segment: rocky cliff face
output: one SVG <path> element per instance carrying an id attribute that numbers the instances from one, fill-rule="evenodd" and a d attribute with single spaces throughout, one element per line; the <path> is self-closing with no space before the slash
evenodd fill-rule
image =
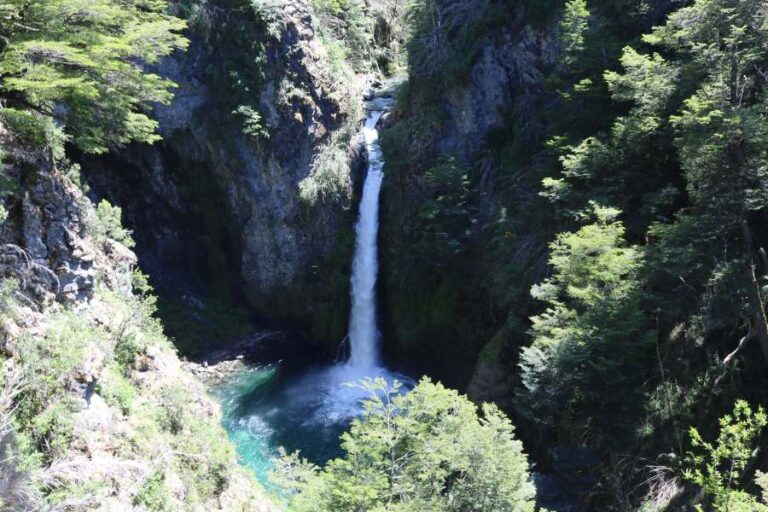
<path id="1" fill-rule="evenodd" d="M 474 399 L 509 403 L 511 382 L 510 369 L 499 367 L 504 346 L 519 342 L 507 327 L 509 302 L 504 286 L 523 287 L 542 270 L 535 255 L 546 246 L 546 236 L 512 240 L 504 234 L 512 213 L 503 203 L 529 204 L 535 184 L 520 172 L 513 183 L 498 183 L 499 170 L 507 165 L 498 140 L 535 140 L 540 134 L 540 123 L 533 105 L 542 99 L 542 83 L 546 68 L 558 59 L 554 20 L 537 29 L 527 22 L 525 10 L 519 5 L 490 27 L 475 31 L 483 35 L 464 50 L 474 56 L 467 68 L 454 72 L 459 76 L 413 76 L 400 105 L 397 119 L 384 139 L 391 178 L 386 183 L 383 217 L 383 269 L 386 327 L 392 355 L 464 389 L 467 385 Z M 499 256 L 499 245 L 508 242 L 519 247 Z M 514 278 L 509 267 L 528 270 L 525 279 Z M 526 127 L 513 136 L 508 130 L 511 123 Z M 505 270 L 497 272 L 500 257 L 507 257 Z M 488 357 L 480 357 L 475 377 L 472 368 L 482 350 Z"/>
<path id="2" fill-rule="evenodd" d="M 340 142 L 338 133 L 357 123 L 359 91 L 329 67 L 327 55 L 317 39 L 308 2 L 277 3 L 271 12 L 259 12 L 248 2 L 223 0 L 205 3 L 191 23 L 189 51 L 164 61 L 156 72 L 180 84 L 173 104 L 154 108 L 164 141 L 152 147 L 134 145 L 106 158 L 86 161 L 82 164 L 95 193 L 123 207 L 128 225 L 134 230 L 140 259 L 161 290 L 172 295 L 220 295 L 242 297 L 266 319 L 295 321 L 321 340 L 338 341 L 343 335 L 347 304 L 346 278 L 351 246 L 346 237 L 352 222 L 349 210 L 352 192 L 348 139 Z M 325 192 L 303 199 L 299 188 L 309 180 Z M 333 152 L 341 153 L 334 162 L 333 176 L 324 173 L 320 162 Z"/>
<path id="3" fill-rule="evenodd" d="M 431 4 L 445 16 L 440 21 L 455 28 L 446 34 L 426 20 L 415 40 L 417 63 L 399 105 L 397 118 L 382 139 L 388 165 L 382 213 L 382 266 L 384 326 L 390 355 L 465 391 L 475 402 L 494 401 L 514 417 L 519 431 L 540 467 L 555 464 L 549 451 L 556 439 L 542 424 L 530 425 L 515 400 L 520 385 L 518 358 L 520 348 L 530 343 L 530 317 L 541 313 L 545 306 L 531 296 L 531 287 L 547 278 L 549 246 L 558 232 L 567 231 L 569 212 L 543 197 L 543 179 L 562 175 L 561 151 L 553 147 L 583 140 L 582 130 L 591 135 L 611 128 L 601 118 L 620 114 L 624 106 L 612 104 L 602 74 L 608 62 L 617 62 L 619 49 L 640 34 L 631 32 L 658 25 L 673 4 L 666 0 L 650 1 L 625 24 L 625 11 L 612 2 L 589 2 L 600 41 L 586 42 L 597 57 L 570 65 L 561 43 L 561 2 L 507 2 L 492 0 L 440 0 Z M 430 45 L 438 40 L 448 54 L 442 66 L 431 65 Z M 588 61 L 596 66 L 590 74 L 572 69 Z M 591 112 L 592 123 L 579 126 L 583 112 Z M 450 18 L 458 13 L 463 23 Z"/>
<path id="4" fill-rule="evenodd" d="M 4 178 L 16 186 L 4 189 L 2 204 L 9 216 L 0 225 L 0 443 L 4 455 L 0 464 L 0 508 L 11 510 L 145 510 L 149 507 L 176 510 L 274 510 L 250 474 L 238 466 L 236 455 L 219 423 L 219 409 L 196 378 L 183 368 L 177 354 L 152 317 L 153 301 L 135 288 L 135 254 L 119 240 L 130 242 L 100 207 L 98 211 L 63 169 L 54 167 L 34 148 L 22 148 L 0 125 L 0 147 L 5 155 Z"/>
<path id="5" fill-rule="evenodd" d="M 469 71 L 467 83 L 447 90 L 442 106 L 447 117 L 442 125 L 436 148 L 440 154 L 458 154 L 462 160 L 470 161 L 477 157 L 487 144 L 489 134 L 503 126 L 508 115 L 517 115 L 533 121 L 533 105 L 540 96 L 544 69 L 558 59 L 558 50 L 552 29 L 537 29 L 525 24 L 522 12 L 518 10 L 517 19 L 510 20 L 499 32 L 480 45 L 479 55 Z"/>
<path id="6" fill-rule="evenodd" d="M 133 254 L 123 247 L 110 245 L 109 250 L 98 253 L 88 242 L 86 236 L 87 226 L 93 221 L 87 217 L 94 212 L 87 209 L 88 202 L 71 181 L 61 178 L 49 162 L 38 153 L 18 146 L 0 125 L 0 145 L 6 154 L 15 159 L 16 165 L 4 167 L 4 173 L 9 181 L 18 185 L 13 194 L 4 198 L 9 210 L 9 220 L 0 224 L 0 239 L 4 244 L 1 267 L 7 275 L 12 271 L 34 298 L 43 304 L 58 300 L 69 304 L 92 298 L 98 270 L 111 267 L 124 268 L 136 264 Z M 125 283 L 119 283 L 113 273 L 109 279 L 116 288 L 125 288 Z"/>

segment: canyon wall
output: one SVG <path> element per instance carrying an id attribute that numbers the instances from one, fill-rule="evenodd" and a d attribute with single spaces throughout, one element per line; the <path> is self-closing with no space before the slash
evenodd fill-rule
<path id="1" fill-rule="evenodd" d="M 195 13 L 180 11 L 190 17 L 190 49 L 163 61 L 155 71 L 179 84 L 173 103 L 153 109 L 164 141 L 152 146 L 134 145 L 103 158 L 85 160 L 82 165 L 95 194 L 123 207 L 127 225 L 134 230 L 139 258 L 161 293 L 181 303 L 181 308 L 195 309 L 197 300 L 215 297 L 254 309 L 263 320 L 288 322 L 309 332 L 310 337 L 334 347 L 344 335 L 348 305 L 348 276 L 352 245 L 352 164 L 363 95 L 359 78 L 334 66 L 316 32 L 308 2 L 277 3 L 271 10 L 259 11 L 248 2 L 223 0 L 202 4 Z"/>
<path id="2" fill-rule="evenodd" d="M 480 18 L 467 19 L 468 32 L 483 35 L 463 45 L 461 68 L 432 73 L 415 68 L 384 141 L 389 176 L 385 183 L 382 236 L 385 327 L 391 355 L 463 389 L 472 381 L 470 392 L 477 400 L 496 400 L 509 405 L 512 370 L 499 367 L 504 347 L 521 341 L 510 325 L 509 310 L 517 294 L 543 272 L 542 258 L 548 234 L 529 229 L 520 239 L 508 238 L 509 222 L 521 223 L 508 203 L 519 205 L 521 210 L 535 198 L 536 181 L 519 171 L 512 183 L 499 184 L 501 169 L 506 166 L 504 146 L 539 141 L 541 120 L 534 106 L 543 99 L 542 82 L 545 70 L 557 60 L 555 10 L 549 21 L 533 26 L 522 3 L 512 7 L 496 2 L 479 2 Z M 502 9 L 491 18 L 482 13 L 486 3 Z M 511 125 L 526 127 L 512 134 Z M 472 380 L 475 360 L 479 371 Z"/>

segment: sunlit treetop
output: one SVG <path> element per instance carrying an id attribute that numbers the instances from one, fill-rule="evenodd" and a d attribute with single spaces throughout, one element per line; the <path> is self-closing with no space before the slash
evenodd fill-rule
<path id="1" fill-rule="evenodd" d="M 146 115 L 147 103 L 168 103 L 174 83 L 146 70 L 146 64 L 154 64 L 177 49 L 184 49 L 188 42 L 179 32 L 185 28 L 185 22 L 166 13 L 167 2 L 163 0 L 6 0 L 0 6 L 0 94 L 2 122 L 21 135 L 56 149 L 67 139 L 86 152 L 101 153 L 132 141 L 152 142 L 158 139 L 156 122 Z"/>

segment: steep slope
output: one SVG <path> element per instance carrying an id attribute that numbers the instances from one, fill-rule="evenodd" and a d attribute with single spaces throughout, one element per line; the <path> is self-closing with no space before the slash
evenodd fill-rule
<path id="1" fill-rule="evenodd" d="M 740 429 L 752 413 L 730 416 L 739 397 L 748 399 L 753 409 L 765 404 L 765 256 L 765 145 L 762 138 L 765 128 L 765 6 L 763 2 L 583 0 L 527 2 L 433 0 L 419 4 L 412 14 L 415 33 L 408 49 L 412 75 L 383 144 L 390 174 L 384 193 L 382 257 L 387 337 L 392 355 L 468 391 L 475 400 L 493 400 L 514 414 L 526 445 L 544 471 L 565 475 L 585 490 L 583 507 L 632 511 L 644 502 L 655 509 L 679 509 L 702 480 L 690 477 L 688 451 L 703 445 L 685 434 L 693 424 L 707 430 L 704 438 L 715 438 L 717 420 Z M 741 478 L 746 489 L 765 458 L 755 452 Z M 705 504 L 738 491 L 709 489 Z"/>
<path id="2" fill-rule="evenodd" d="M 601 77 L 605 65 L 618 56 L 621 48 L 662 18 L 673 5 L 665 0 L 629 7 L 608 1 L 595 3 L 593 29 L 587 32 L 586 17 L 578 35 L 606 55 L 597 60 L 589 53 L 578 66 L 570 62 L 568 42 L 569 19 L 563 17 L 564 2 L 504 2 L 489 0 L 466 2 L 443 1 L 427 2 L 413 13 L 415 35 L 410 45 L 411 74 L 390 129 L 384 134 L 384 148 L 392 177 L 386 184 L 383 226 L 385 295 L 388 333 L 393 341 L 392 353 L 465 388 L 474 374 L 467 360 L 478 361 L 483 371 L 472 384 L 477 398 L 509 403 L 511 379 L 499 388 L 490 376 L 514 373 L 516 348 L 525 343 L 529 316 L 537 310 L 529 295 L 530 287 L 547 276 L 547 245 L 566 223 L 542 192 L 542 179 L 559 172 L 563 140 L 602 128 L 622 107 L 611 104 Z M 571 83 L 577 75 L 588 75 L 595 87 Z M 504 372 L 490 368 L 506 359 Z M 623 20 L 619 14 L 626 7 L 627 15 Z"/>
<path id="3" fill-rule="evenodd" d="M 136 257 L 126 246 L 131 239 L 119 224 L 119 213 L 102 204 L 97 210 L 68 177 L 36 150 L 18 142 L 1 126 L 1 145 L 5 158 L 4 177 L 18 186 L 2 198 L 9 215 L 0 226 L 0 332 L 2 391 L 0 395 L 0 443 L 5 453 L 0 466 L 0 503 L 5 510 L 140 510 L 274 510 L 252 476 L 238 466 L 236 455 L 219 423 L 219 409 L 200 383 L 184 369 L 153 315 L 154 299 L 144 291 L 145 280 L 136 273 Z"/>
<path id="4" fill-rule="evenodd" d="M 446 29 L 443 56 L 425 46 L 419 51 L 419 37 L 428 40 L 432 29 L 424 25 L 412 45 L 412 76 L 400 101 L 398 117 L 384 138 L 388 169 L 393 176 L 386 184 L 383 226 L 386 329 L 393 344 L 392 353 L 456 386 L 467 387 L 479 353 L 492 338 L 484 363 L 496 364 L 500 349 L 512 340 L 515 317 L 506 328 L 508 311 L 526 301 L 519 298 L 543 271 L 543 257 L 550 230 L 545 220 L 528 219 L 523 232 L 516 233 L 525 223 L 525 211 L 535 200 L 536 176 L 506 169 L 512 148 L 530 146 L 541 140 L 541 112 L 535 109 L 544 99 L 543 82 L 545 73 L 560 57 L 554 21 L 531 25 L 529 10 L 522 4 L 480 1 L 452 10 L 456 28 Z M 497 390 L 477 393 L 476 398 L 509 402 L 509 388 Z M 513 125 L 517 140 L 506 140 Z"/>

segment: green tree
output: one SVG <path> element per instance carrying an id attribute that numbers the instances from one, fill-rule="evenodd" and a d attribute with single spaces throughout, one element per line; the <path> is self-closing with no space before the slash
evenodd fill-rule
<path id="1" fill-rule="evenodd" d="M 478 53 L 480 46 L 474 34 L 481 34 L 484 25 L 490 24 L 504 14 L 508 14 L 508 6 L 501 4 L 494 5 L 490 0 L 421 0 L 408 3 L 407 19 L 411 29 L 411 35 L 408 45 L 408 59 L 412 76 L 427 77 L 433 78 L 467 71 L 468 67 Z"/>
<path id="2" fill-rule="evenodd" d="M 560 24 L 560 41 L 563 46 L 564 62 L 569 65 L 573 64 L 584 49 L 584 35 L 588 27 L 590 13 L 588 9 L 586 0 L 569 0 L 565 6 L 563 18 Z"/>
<path id="3" fill-rule="evenodd" d="M 698 430 L 692 427 L 690 431 L 691 444 L 695 450 L 689 454 L 684 474 L 685 479 L 701 487 L 712 500 L 712 507 L 718 512 L 768 512 L 768 506 L 759 503 L 755 498 L 738 487 L 748 464 L 754 455 L 754 445 L 758 436 L 768 423 L 768 418 L 761 407 L 754 413 L 746 401 L 740 400 L 736 403 L 732 414 L 726 415 L 719 420 L 720 431 L 714 443 L 705 442 Z"/>
<path id="4" fill-rule="evenodd" d="M 177 33 L 185 27 L 185 22 L 165 13 L 168 7 L 166 0 L 44 0 L 32 2 L 24 0 L 5 0 L 0 6 L 0 95 L 3 101 L 0 118 L 13 129 L 35 135 L 35 142 L 40 142 L 41 133 L 49 132 L 42 141 L 58 150 L 65 139 L 70 139 L 85 152 L 99 153 L 131 141 L 153 142 L 159 138 L 155 133 L 157 122 L 147 117 L 146 102 L 170 102 L 173 83 L 147 71 L 144 65 L 153 64 L 176 49 L 184 48 L 188 41 Z"/>
<path id="5" fill-rule="evenodd" d="M 646 54 L 627 46 L 620 60 L 622 71 L 608 71 L 603 75 L 614 102 L 628 106 L 628 111 L 614 119 L 609 132 L 597 133 L 570 147 L 561 160 L 562 175 L 544 180 L 545 195 L 563 207 L 566 213 L 578 212 L 587 201 L 599 198 L 626 211 L 626 223 L 631 239 L 647 241 L 646 262 L 641 278 L 664 323 L 682 325 L 685 338 L 710 351 L 720 333 L 741 329 L 740 340 L 724 360 L 729 364 L 749 340 L 757 338 L 768 359 L 768 334 L 763 287 L 768 270 L 760 249 L 766 233 L 761 227 L 768 202 L 768 147 L 765 143 L 768 127 L 764 113 L 768 30 L 764 1 L 700 0 L 671 14 L 665 24 L 656 28 L 643 39 L 658 52 Z"/>
<path id="6" fill-rule="evenodd" d="M 766 60 L 768 56 L 768 22 L 765 3 L 757 0 L 700 0 L 670 15 L 667 25 L 656 28 L 645 40 L 674 55 L 673 65 L 679 70 L 678 89 L 681 100 L 678 111 L 669 117 L 667 122 L 674 131 L 677 154 L 684 177 L 690 206 L 678 214 L 673 224 L 656 226 L 651 233 L 659 242 L 653 258 L 661 280 L 669 280 L 669 275 L 680 276 L 695 289 L 704 290 L 701 316 L 706 332 L 735 325 L 747 331 L 737 349 L 725 358 L 728 363 L 749 339 L 757 338 L 768 362 L 768 326 L 762 289 L 767 268 L 760 247 L 765 208 L 768 204 L 768 146 L 768 121 L 765 116 Z"/>
<path id="7" fill-rule="evenodd" d="M 374 60 L 373 53 L 373 36 L 374 28 L 369 3 L 362 0 L 313 0 L 312 3 L 315 13 L 319 16 L 321 29 L 329 32 L 325 37 L 331 37 L 340 42 L 346 53 L 346 57 L 355 69 L 362 72 L 370 70 Z"/>
<path id="8" fill-rule="evenodd" d="M 643 263 L 642 252 L 624 241 L 624 227 L 616 218 L 620 211 L 594 204 L 592 209 L 597 221 L 571 233 L 561 233 L 551 245 L 550 261 L 554 275 L 532 289 L 532 295 L 547 304 L 547 310 L 532 318 L 532 344 L 522 350 L 520 362 L 523 391 L 518 404 L 531 416 L 548 424 L 562 417 L 577 417 L 579 425 L 594 424 L 610 431 L 631 418 L 626 414 L 633 405 L 632 397 L 637 393 L 649 345 L 648 332 L 639 302 L 640 296 L 639 272 Z"/>
<path id="9" fill-rule="evenodd" d="M 365 413 L 341 439 L 346 456 L 331 461 L 321 470 L 299 459 L 297 454 L 283 458 L 279 465 L 278 478 L 291 510 L 296 512 L 323 510 L 346 511 L 533 511 L 535 490 L 529 479 L 529 466 L 520 442 L 515 440 L 513 425 L 494 405 L 485 404 L 479 416 L 477 407 L 465 397 L 425 378 L 409 393 L 401 395 L 399 383 L 389 389 L 383 380 L 367 381 L 362 385 L 372 394 L 365 404 Z"/>

